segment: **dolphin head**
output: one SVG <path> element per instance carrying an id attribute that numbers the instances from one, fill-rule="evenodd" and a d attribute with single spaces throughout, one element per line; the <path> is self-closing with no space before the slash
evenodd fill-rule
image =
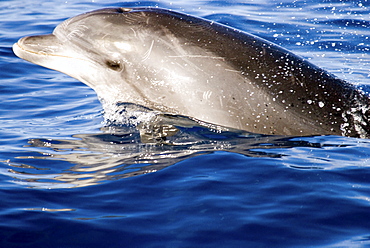
<path id="1" fill-rule="evenodd" d="M 81 81 L 93 89 L 102 100 L 113 102 L 123 101 L 132 102 L 142 98 L 135 88 L 137 87 L 129 82 L 135 73 L 130 70 L 133 65 L 138 58 L 144 56 L 139 54 L 144 52 L 146 44 L 142 41 L 137 40 L 145 36 L 140 32 L 145 30 L 140 25 L 140 23 L 131 22 L 129 16 L 126 18 L 125 14 L 130 13 L 130 9 L 118 8 L 120 9 L 104 9 L 83 14 L 66 20 L 57 26 L 54 30 L 52 34 L 47 35 L 33 36 L 21 38 L 13 47 L 15 54 L 19 57 L 36 64 L 64 73 Z"/>
<path id="2" fill-rule="evenodd" d="M 142 91 L 153 85 L 153 81 L 160 81 L 164 79 L 159 77 L 157 68 L 154 64 L 160 54 L 155 55 L 153 48 L 155 40 L 155 22 L 151 21 L 149 26 L 150 17 L 139 9 L 135 10 L 124 8 L 114 9 L 110 8 L 90 12 L 68 19 L 57 26 L 51 34 L 26 37 L 20 39 L 13 47 L 15 54 L 19 57 L 36 64 L 62 72 L 81 81 L 93 89 L 101 99 L 110 102 L 130 102 L 147 105 L 148 99 L 153 99 L 153 94 L 148 96 Z"/>

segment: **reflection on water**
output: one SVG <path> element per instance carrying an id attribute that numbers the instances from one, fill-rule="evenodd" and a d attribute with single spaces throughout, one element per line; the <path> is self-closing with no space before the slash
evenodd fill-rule
<path id="1" fill-rule="evenodd" d="M 222 150 L 242 154 L 248 157 L 268 157 L 278 159 L 287 156 L 286 149 L 297 147 L 304 147 L 312 149 L 332 146 L 337 147 L 345 146 L 342 141 L 335 144 L 320 144 L 320 138 L 298 138 L 283 136 L 270 136 L 248 133 L 244 131 L 234 130 L 211 126 L 207 127 L 185 117 L 175 116 L 157 115 L 156 120 L 136 127 L 119 125 L 101 128 L 101 133 L 73 135 L 74 139 L 62 140 L 30 139 L 28 146 L 31 150 L 37 148 L 39 156 L 31 155 L 16 157 L 25 163 L 7 161 L 8 169 L 2 169 L 0 173 L 12 177 L 13 182 L 27 187 L 46 188 L 65 188 L 89 186 L 109 181 L 155 172 L 189 158 Z M 307 163 L 300 169 L 323 169 L 318 166 L 311 167 Z M 37 163 L 29 162 L 37 159 Z M 295 162 L 295 169 L 299 167 Z"/>
<path id="2" fill-rule="evenodd" d="M 58 209 L 42 208 L 26 208 L 23 210 L 34 211 L 50 212 L 59 212 L 72 211 L 76 211 L 76 209 L 70 209 L 66 208 L 62 209 Z"/>

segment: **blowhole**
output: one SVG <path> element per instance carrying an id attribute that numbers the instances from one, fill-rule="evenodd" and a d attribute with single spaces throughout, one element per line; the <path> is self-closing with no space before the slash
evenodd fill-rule
<path id="1" fill-rule="evenodd" d="M 126 13 L 132 11 L 132 9 L 130 8 L 125 8 L 121 7 L 123 8 L 118 8 L 117 11 L 119 13 Z"/>

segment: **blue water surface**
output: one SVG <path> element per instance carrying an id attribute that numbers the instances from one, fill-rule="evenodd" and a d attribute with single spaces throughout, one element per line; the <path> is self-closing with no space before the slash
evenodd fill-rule
<path id="1" fill-rule="evenodd" d="M 333 136 L 294 137 L 253 135 L 237 131 L 219 131 L 195 125 L 178 125 L 178 132 L 161 144 L 143 142 L 138 130 L 131 125 L 111 126 L 104 121 L 101 105 L 92 89 L 65 75 L 21 60 L 13 54 L 11 47 L 21 36 L 51 33 L 56 25 L 67 18 L 88 11 L 105 7 L 157 6 L 184 12 L 226 24 L 275 42 L 334 74 L 369 91 L 370 81 L 370 2 L 366 0 L 307 0 L 185 1 L 147 1 L 143 2 L 87 1 L 37 1 L 1 0 L 0 6 L 0 200 L 0 247 L 245 247 L 370 247 L 370 140 Z M 169 120 L 175 123 L 191 122 L 185 119 Z"/>

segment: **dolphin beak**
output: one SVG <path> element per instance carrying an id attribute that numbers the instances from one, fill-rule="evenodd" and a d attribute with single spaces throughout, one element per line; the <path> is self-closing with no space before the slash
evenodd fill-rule
<path id="1" fill-rule="evenodd" d="M 66 42 L 63 42 L 54 35 L 52 33 L 47 35 L 31 36 L 22 38 L 16 43 L 13 46 L 13 50 L 16 55 L 21 58 L 32 63 L 64 73 L 81 81 L 85 82 L 84 78 L 80 76 L 83 71 L 89 71 L 91 74 L 91 67 L 95 65 L 89 60 L 85 59 L 79 55 L 79 53 L 70 48 Z"/>
<path id="2" fill-rule="evenodd" d="M 21 38 L 18 42 L 13 45 L 13 50 L 16 55 L 21 58 L 29 61 L 35 63 L 35 58 L 43 55 L 48 56 L 59 56 L 62 49 L 62 43 L 52 34 L 47 35 L 32 36 Z"/>

